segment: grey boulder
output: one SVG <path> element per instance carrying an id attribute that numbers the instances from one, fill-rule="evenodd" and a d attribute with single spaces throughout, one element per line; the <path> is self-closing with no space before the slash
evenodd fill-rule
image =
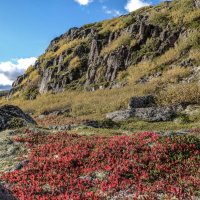
<path id="1" fill-rule="evenodd" d="M 170 121 L 174 118 L 176 114 L 176 110 L 172 107 L 170 106 L 167 106 L 163 107 L 155 107 L 143 108 L 139 108 L 135 109 L 135 117 L 142 120 L 146 121 L 155 122 L 166 121 Z"/>
<path id="2" fill-rule="evenodd" d="M 134 111 L 130 109 L 126 110 L 117 111 L 109 113 L 106 114 L 106 118 L 111 120 L 115 122 L 118 122 L 123 121 L 132 117 L 134 117 Z"/>
<path id="3" fill-rule="evenodd" d="M 5 129 L 11 128 L 15 128 L 15 124 L 17 128 L 19 126 L 24 126 L 28 124 L 36 124 L 36 122 L 28 115 L 23 112 L 19 107 L 11 105 L 5 105 L 1 107 L 0 108 L 0 131 L 4 130 Z"/>
<path id="4" fill-rule="evenodd" d="M 156 107 L 140 108 L 124 110 L 107 113 L 106 118 L 111 120 L 115 122 L 118 122 L 126 120 L 133 117 L 144 121 L 154 122 L 165 121 L 171 121 L 176 115 L 176 109 L 172 106 L 167 106 L 163 107 Z"/>

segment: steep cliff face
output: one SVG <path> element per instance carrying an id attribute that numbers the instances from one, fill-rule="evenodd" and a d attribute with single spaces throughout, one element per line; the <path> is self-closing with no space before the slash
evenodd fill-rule
<path id="1" fill-rule="evenodd" d="M 200 35 L 199 31 L 200 25 L 200 17 L 199 0 L 176 0 L 172 2 L 166 2 L 154 7 L 146 7 L 124 16 L 110 20 L 105 21 L 84 26 L 80 28 L 71 28 L 69 31 L 52 41 L 44 54 L 39 57 L 34 66 L 29 67 L 25 74 L 19 77 L 13 84 L 13 88 L 10 93 L 12 95 L 23 93 L 27 99 L 33 99 L 40 93 L 45 93 L 49 91 L 58 92 L 67 89 L 84 89 L 91 90 L 108 87 L 119 87 L 128 84 L 126 74 L 129 68 L 134 68 L 140 63 L 148 62 L 149 66 L 149 70 L 153 64 L 153 70 L 139 79 L 135 80 L 136 84 L 141 82 L 148 81 L 154 77 L 161 76 L 164 71 L 176 67 L 190 68 L 190 74 L 188 72 L 186 81 L 198 81 L 198 76 L 193 75 L 199 64 L 199 55 Z M 174 53 L 175 58 L 160 60 L 166 56 L 170 57 L 169 52 Z M 196 57 L 195 55 L 190 52 L 196 52 Z"/>

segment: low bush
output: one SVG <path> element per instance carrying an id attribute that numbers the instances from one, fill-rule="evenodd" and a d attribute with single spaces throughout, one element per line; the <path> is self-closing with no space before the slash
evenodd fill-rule
<path id="1" fill-rule="evenodd" d="M 115 136 L 111 137 L 95 136 L 82 136 L 74 134 L 60 133 L 49 135 L 42 133 L 34 133 L 27 131 L 25 137 L 21 137 L 15 138 L 15 141 L 25 143 L 30 150 L 28 165 L 21 170 L 2 174 L 1 181 L 5 181 L 17 199 L 23 200 L 44 199 L 50 199 L 54 200 L 59 199 L 85 200 L 92 199 L 100 200 L 101 199 L 138 199 L 142 196 L 149 200 L 158 199 L 162 197 L 166 199 L 188 199 L 199 196 L 200 178 L 199 172 L 200 154 L 200 143 L 199 139 L 193 136 L 183 136 L 163 137 L 158 134 L 148 132 L 135 134 L 128 136 Z"/>

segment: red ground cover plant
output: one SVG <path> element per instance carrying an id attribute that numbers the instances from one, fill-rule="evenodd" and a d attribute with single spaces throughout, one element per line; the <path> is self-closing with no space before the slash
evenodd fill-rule
<path id="1" fill-rule="evenodd" d="M 14 195 L 21 200 L 33 200 L 37 199 L 42 200 L 59 200 L 68 199 L 72 200 L 107 199 L 171 199 L 175 197 L 179 199 L 192 199 L 199 194 L 200 182 L 200 142 L 195 136 L 182 136 L 164 137 L 154 133 L 145 132 L 127 136 L 115 136 L 111 137 L 93 136 L 82 136 L 73 134 L 59 133 L 52 135 L 47 135 L 43 133 L 34 134 L 27 130 L 27 136 L 23 138 L 16 138 L 17 141 L 25 143 L 30 148 L 29 163 L 24 169 L 3 174 L 1 178 L 3 181 L 7 182 Z"/>

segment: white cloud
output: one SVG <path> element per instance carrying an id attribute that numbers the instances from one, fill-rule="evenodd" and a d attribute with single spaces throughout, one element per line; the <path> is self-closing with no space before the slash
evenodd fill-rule
<path id="1" fill-rule="evenodd" d="M 128 0 L 127 5 L 126 3 L 125 9 L 129 12 L 131 12 L 145 6 L 149 6 L 150 4 L 146 2 L 145 2 L 142 0 Z"/>
<path id="2" fill-rule="evenodd" d="M 112 9 L 112 10 L 108 8 L 105 6 L 102 7 L 105 13 L 113 16 L 119 16 L 123 14 L 123 13 L 118 10 L 114 9 Z"/>
<path id="3" fill-rule="evenodd" d="M 10 81 L 9 78 L 5 76 L 5 75 L 0 73 L 0 86 L 3 85 L 4 86 L 13 84 L 12 83 L 11 79 Z"/>
<path id="4" fill-rule="evenodd" d="M 35 57 L 31 57 L 29 58 L 24 58 L 16 59 L 12 61 L 2 62 L 0 64 L 0 86 L 3 85 L 3 86 L 10 85 L 11 85 L 14 80 L 20 75 L 24 73 L 24 72 L 29 66 L 34 64 L 37 59 Z"/>
<path id="5" fill-rule="evenodd" d="M 87 5 L 93 1 L 94 0 L 74 0 L 81 5 L 85 5 L 83 6 Z"/>

